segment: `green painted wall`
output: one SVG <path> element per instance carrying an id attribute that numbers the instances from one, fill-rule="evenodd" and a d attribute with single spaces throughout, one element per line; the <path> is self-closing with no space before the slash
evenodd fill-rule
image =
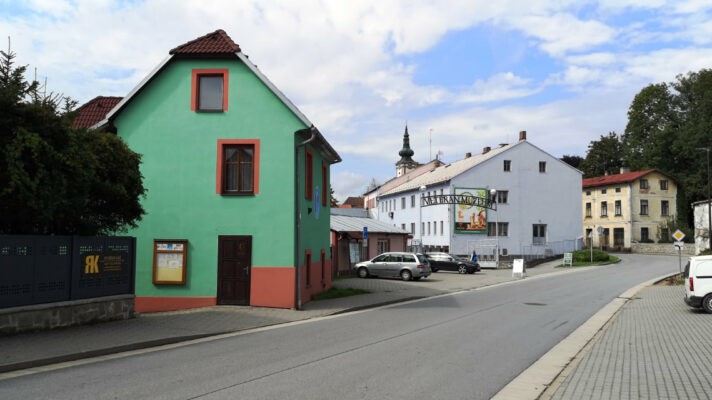
<path id="1" fill-rule="evenodd" d="M 174 60 L 137 94 L 124 110 L 119 113 L 114 122 L 120 136 L 143 157 L 141 169 L 148 193 L 142 204 L 147 212 L 138 228 L 127 233 L 137 238 L 137 266 L 136 295 L 141 296 L 216 296 L 218 235 L 253 235 L 252 264 L 256 267 L 294 267 L 295 175 L 295 131 L 306 127 L 240 60 L 229 60 Z M 253 196 L 223 196 L 216 194 L 217 139 L 261 139 L 259 195 Z M 229 109 L 222 113 L 199 113 L 190 110 L 191 90 L 191 71 L 195 68 L 229 68 Z M 152 285 L 153 239 L 185 239 L 189 240 L 187 279 L 186 286 Z M 305 241 L 303 248 L 312 248 L 315 254 L 322 248 L 328 249 L 329 207 L 321 210 L 319 220 L 307 214 L 307 208 L 314 205 L 305 203 L 303 207 Z M 314 151 L 314 184 L 321 186 L 321 157 Z M 299 169 L 303 186 L 303 165 Z"/>

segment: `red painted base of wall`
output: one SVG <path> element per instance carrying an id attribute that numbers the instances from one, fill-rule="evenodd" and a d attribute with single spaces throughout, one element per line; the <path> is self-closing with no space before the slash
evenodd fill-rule
<path id="1" fill-rule="evenodd" d="M 291 267 L 282 267 L 264 268 L 251 268 L 251 275 L 250 300 L 250 305 L 261 307 L 286 308 L 296 308 L 295 299 L 295 269 Z"/>
<path id="2" fill-rule="evenodd" d="M 216 297 L 137 297 L 135 299 L 135 311 L 147 313 L 152 312 L 172 311 L 179 310 L 214 306 L 217 304 Z"/>

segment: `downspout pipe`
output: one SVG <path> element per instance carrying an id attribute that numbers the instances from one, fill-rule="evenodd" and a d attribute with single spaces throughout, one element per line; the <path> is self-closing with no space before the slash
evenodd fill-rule
<path id="1" fill-rule="evenodd" d="M 302 238 L 301 222 L 302 202 L 303 197 L 300 193 L 301 186 L 300 177 L 301 156 L 302 152 L 301 149 L 311 142 L 315 140 L 317 136 L 317 129 L 312 125 L 308 128 L 296 131 L 295 134 L 305 133 L 309 132 L 311 134 L 310 138 L 296 145 L 295 150 L 295 167 L 294 169 L 296 178 L 295 185 L 295 202 L 296 206 L 295 219 L 295 249 L 294 249 L 296 293 L 296 310 L 302 310 L 301 291 L 301 284 L 300 265 Z"/>

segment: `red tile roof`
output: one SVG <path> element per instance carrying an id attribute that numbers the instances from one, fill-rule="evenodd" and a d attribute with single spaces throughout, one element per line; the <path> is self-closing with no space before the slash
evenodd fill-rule
<path id="1" fill-rule="evenodd" d="M 342 205 L 351 207 L 352 208 L 364 208 L 364 197 L 355 197 L 351 196 L 353 197 L 348 197 L 343 203 Z"/>
<path id="2" fill-rule="evenodd" d="M 189 54 L 193 55 L 198 54 L 233 54 L 241 51 L 239 46 L 221 29 L 220 29 L 213 32 L 190 41 L 170 50 L 169 54 Z"/>
<path id="3" fill-rule="evenodd" d="M 121 101 L 122 97 L 114 97 L 98 96 L 83 105 L 77 110 L 77 114 L 71 126 L 73 128 L 89 128 L 104 119 L 110 110 L 116 106 Z"/>
<path id="4" fill-rule="evenodd" d="M 583 179 L 582 184 L 583 188 L 607 186 L 618 184 L 627 183 L 634 181 L 656 170 L 654 168 L 642 171 L 636 171 L 619 174 L 596 177 Z"/>

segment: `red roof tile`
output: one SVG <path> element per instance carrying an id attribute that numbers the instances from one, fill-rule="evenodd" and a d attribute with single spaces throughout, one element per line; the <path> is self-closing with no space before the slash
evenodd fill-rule
<path id="1" fill-rule="evenodd" d="M 233 54 L 241 51 L 239 46 L 221 29 L 190 41 L 170 50 L 169 54 Z"/>
<path id="2" fill-rule="evenodd" d="M 348 197 L 343 203 L 343 205 L 345 205 L 349 206 L 353 208 L 363 208 L 364 206 L 364 197 L 355 197 L 351 196 L 353 197 Z"/>
<path id="3" fill-rule="evenodd" d="M 121 101 L 122 97 L 114 97 L 98 96 L 83 105 L 77 110 L 77 114 L 71 126 L 73 128 L 89 128 L 104 119 L 110 110 L 116 106 Z"/>
<path id="4" fill-rule="evenodd" d="M 656 170 L 654 168 L 642 171 L 636 171 L 619 174 L 604 176 L 583 179 L 582 184 L 582 188 L 594 187 L 607 186 L 631 182 L 648 174 Z"/>

